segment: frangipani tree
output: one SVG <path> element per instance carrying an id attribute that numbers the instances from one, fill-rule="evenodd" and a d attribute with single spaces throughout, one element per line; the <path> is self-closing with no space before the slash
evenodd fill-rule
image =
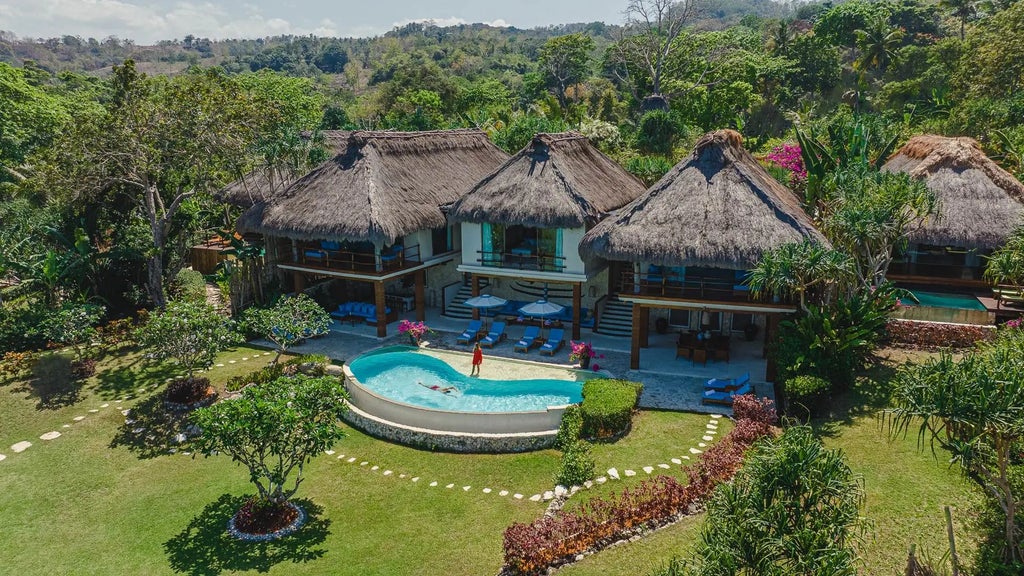
<path id="1" fill-rule="evenodd" d="M 169 302 L 164 310 L 154 312 L 146 323 L 137 332 L 138 342 L 144 347 L 147 357 L 156 362 L 174 361 L 192 378 L 197 370 L 209 368 L 213 363 L 219 351 L 239 341 L 240 337 L 232 331 L 226 318 L 216 312 L 212 306 L 205 302 L 180 300 Z"/>
<path id="2" fill-rule="evenodd" d="M 240 397 L 197 410 L 191 419 L 203 432 L 193 443 L 197 451 L 205 456 L 223 453 L 249 470 L 250 481 L 256 486 L 260 500 L 283 506 L 295 494 L 303 480 L 303 467 L 315 456 L 332 447 L 344 434 L 338 420 L 346 408 L 346 393 L 339 379 L 331 377 L 312 378 L 300 374 L 245 388 Z"/>
<path id="3" fill-rule="evenodd" d="M 243 321 L 250 330 L 260 334 L 276 345 L 277 354 L 274 360 L 275 364 L 282 354 L 286 353 L 290 347 L 307 338 L 325 333 L 331 321 L 330 315 L 310 297 L 304 294 L 299 294 L 293 297 L 285 296 L 270 308 L 251 308 L 244 313 Z"/>

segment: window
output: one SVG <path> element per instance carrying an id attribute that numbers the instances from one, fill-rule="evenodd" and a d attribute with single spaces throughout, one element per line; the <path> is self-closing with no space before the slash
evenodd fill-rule
<path id="1" fill-rule="evenodd" d="M 673 309 L 670 312 L 669 321 L 670 325 L 682 327 L 690 327 L 690 319 L 691 315 L 689 310 Z"/>
<path id="2" fill-rule="evenodd" d="M 500 224 L 483 223 L 481 226 L 481 250 L 480 261 L 483 266 L 501 266 L 503 253 L 505 248 L 505 226 Z"/>
<path id="3" fill-rule="evenodd" d="M 432 229 L 431 236 L 432 254 L 436 255 L 449 252 L 453 249 L 453 243 L 452 236 L 453 232 L 451 226 L 444 226 L 446 227 Z"/>

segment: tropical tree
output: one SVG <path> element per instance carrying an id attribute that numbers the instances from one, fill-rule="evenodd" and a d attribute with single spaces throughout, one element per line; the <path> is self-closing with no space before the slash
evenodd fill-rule
<path id="1" fill-rule="evenodd" d="M 75 357 L 75 361 L 81 363 L 85 358 L 86 346 L 96 334 L 96 326 L 103 317 L 106 311 L 103 306 L 86 303 L 67 303 L 45 320 L 44 332 L 47 338 L 52 342 L 72 347 Z"/>
<path id="2" fill-rule="evenodd" d="M 995 284 L 1006 284 L 1011 285 L 1019 289 L 1024 287 L 1024 225 L 1014 231 L 1004 246 L 998 249 L 989 256 L 984 275 L 986 279 Z"/>
<path id="3" fill-rule="evenodd" d="M 282 377 L 267 383 L 245 387 L 239 398 L 225 401 L 198 410 L 190 417 L 202 432 L 194 441 L 195 450 L 207 457 L 222 453 L 248 469 L 250 480 L 257 489 L 259 501 L 282 508 L 296 492 L 303 480 L 304 465 L 343 438 L 344 434 L 338 420 L 346 408 L 347 395 L 340 381 L 332 377 L 313 378 L 298 374 L 290 377 Z"/>
<path id="4" fill-rule="evenodd" d="M 809 240 L 799 243 L 790 243 L 765 253 L 757 265 L 750 272 L 747 281 L 755 297 L 786 299 L 795 298 L 803 312 L 809 312 L 808 297 L 814 294 L 816 303 L 824 304 L 833 300 L 840 294 L 846 294 L 856 277 L 853 260 L 846 254 Z"/>
<path id="5" fill-rule="evenodd" d="M 58 145 L 58 169 L 51 175 L 74 197 L 95 197 L 116 190 L 137 205 L 149 228 L 146 286 L 151 301 L 159 308 L 166 304 L 164 263 L 169 240 L 183 205 L 222 183 L 232 167 L 242 164 L 265 121 L 260 118 L 270 110 L 256 107 L 236 83 L 217 70 L 195 71 L 170 79 L 150 79 L 136 71 L 134 63 L 130 60 L 114 68 L 112 83 L 114 95 L 99 118 L 83 118 Z"/>
<path id="6" fill-rule="evenodd" d="M 331 321 L 329 314 L 309 296 L 301 293 L 295 296 L 284 296 L 269 308 L 249 308 L 243 315 L 242 323 L 248 330 L 259 334 L 276 345 L 277 353 L 274 359 L 274 364 L 292 346 L 307 338 L 325 333 Z"/>
<path id="7" fill-rule="evenodd" d="M 192 378 L 197 370 L 209 368 L 221 350 L 239 341 L 240 337 L 232 331 L 226 318 L 219 314 L 205 301 L 178 300 L 170 301 L 164 309 L 152 313 L 147 322 L 136 331 L 136 338 L 145 351 L 146 357 L 156 363 L 172 360 Z"/>
<path id="8" fill-rule="evenodd" d="M 884 71 L 893 59 L 902 42 L 904 34 L 903 30 L 891 25 L 887 14 L 876 14 L 867 21 L 865 28 L 855 30 L 857 46 L 861 53 L 855 64 L 858 69 L 863 71 L 873 69 Z"/>
<path id="9" fill-rule="evenodd" d="M 590 53 L 594 48 L 593 38 L 583 33 L 575 33 L 550 39 L 540 49 L 538 61 L 538 66 L 544 73 L 550 87 L 554 92 L 561 106 L 565 108 L 567 104 L 566 94 L 569 87 L 580 83 L 585 80 L 589 72 Z"/>
<path id="10" fill-rule="evenodd" d="M 941 0 L 939 4 L 944 9 L 948 11 L 950 15 L 958 20 L 960 24 L 960 39 L 964 41 L 965 37 L 966 23 L 977 16 L 977 0 Z"/>
<path id="11" fill-rule="evenodd" d="M 977 482 L 992 496 L 1004 515 L 1003 535 L 1005 539 L 1004 561 L 1024 562 L 1024 548 L 1018 516 L 1022 504 L 1019 485 L 1011 465 L 1024 434 L 1024 348 L 1024 330 L 1012 329 L 1002 332 L 996 340 L 956 361 L 949 353 L 920 365 L 910 365 L 900 370 L 893 382 L 892 408 L 889 415 L 890 431 L 898 435 L 916 427 L 920 444 L 927 441 L 950 452 L 953 460 L 968 477 Z"/>
<path id="12" fill-rule="evenodd" d="M 690 576 L 708 576 L 722 574 L 757 574 L 762 576 L 805 575 L 854 576 L 857 572 L 857 555 L 853 546 L 863 522 L 859 513 L 866 499 L 861 479 L 848 467 L 842 451 L 826 449 L 809 427 L 789 427 L 780 437 L 763 441 L 751 450 L 744 465 L 732 482 L 720 484 L 708 503 L 706 517 L 697 542 L 693 560 L 683 572 Z"/>
<path id="13" fill-rule="evenodd" d="M 649 99 L 658 105 L 652 107 L 667 109 L 667 103 L 663 98 L 663 79 L 673 72 L 670 59 L 676 48 L 676 40 L 697 17 L 704 8 L 704 0 L 629 0 L 625 11 L 626 23 L 623 36 L 609 51 L 607 59 L 622 81 L 636 91 L 633 79 L 641 72 L 648 80 Z"/>

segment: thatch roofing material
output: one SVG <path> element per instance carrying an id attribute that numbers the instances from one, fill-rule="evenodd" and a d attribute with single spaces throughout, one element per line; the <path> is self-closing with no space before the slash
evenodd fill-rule
<path id="1" fill-rule="evenodd" d="M 608 213 L 637 198 L 643 191 L 643 184 L 598 150 L 582 134 L 571 132 L 558 134 L 537 134 L 530 143 L 495 172 L 484 179 L 448 210 L 454 221 L 485 222 L 543 228 L 573 228 L 595 223 Z"/>
<path id="2" fill-rule="evenodd" d="M 581 254 L 619 261 L 643 261 L 666 266 L 700 266 L 747 270 L 757 264 L 764 252 L 784 244 L 810 239 L 827 245 L 825 238 L 816 230 L 793 193 L 770 176 L 742 146 L 742 135 L 730 129 L 706 134 L 697 144 L 691 157 L 679 163 L 640 197 L 599 224 L 586 234 L 581 244 Z"/>
<path id="3" fill-rule="evenodd" d="M 882 170 L 894 172 L 904 172 L 917 179 L 922 179 L 938 198 L 938 212 L 909 237 L 912 242 L 943 246 L 954 246 L 968 248 L 993 249 L 1003 245 L 1014 228 L 1021 224 L 1021 218 L 1024 213 L 1024 185 L 986 156 L 977 142 L 970 138 L 955 138 L 932 135 L 915 136 L 888 160 Z"/>
<path id="4" fill-rule="evenodd" d="M 280 170 L 263 167 L 253 170 L 213 194 L 214 198 L 222 202 L 245 208 L 249 208 L 255 204 L 267 200 L 282 191 L 304 174 L 293 172 L 287 169 Z M 345 152 L 350 132 L 339 130 L 324 130 L 319 133 L 323 137 L 325 146 L 331 157 Z"/>
<path id="5" fill-rule="evenodd" d="M 238 221 L 239 230 L 298 239 L 363 240 L 378 243 L 393 243 L 396 239 L 418 230 L 444 227 L 447 221 L 439 206 L 456 201 L 477 182 L 502 164 L 509 157 L 489 141 L 486 135 L 477 129 L 427 132 L 354 132 L 350 135 L 345 153 L 338 155 L 295 182 L 279 195 L 250 209 Z"/>

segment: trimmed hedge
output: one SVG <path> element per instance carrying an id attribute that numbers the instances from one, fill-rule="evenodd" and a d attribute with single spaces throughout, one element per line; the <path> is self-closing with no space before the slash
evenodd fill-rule
<path id="1" fill-rule="evenodd" d="M 583 485 L 587 481 L 594 477 L 596 466 L 590 452 L 590 444 L 583 440 L 577 440 L 564 448 L 559 471 L 555 479 L 555 483 L 566 487 Z"/>
<path id="2" fill-rule="evenodd" d="M 582 392 L 583 400 L 581 405 L 582 419 L 582 436 L 588 438 L 609 438 L 625 432 L 630 428 L 632 414 L 637 405 L 642 389 L 642 384 L 625 380 L 603 379 L 594 379 L 585 381 Z"/>
<path id="3" fill-rule="evenodd" d="M 886 326 L 889 342 L 925 348 L 970 348 L 979 342 L 992 340 L 997 332 L 994 326 L 959 324 L 896 319 L 891 319 Z"/>
<path id="4" fill-rule="evenodd" d="M 582 412 L 579 405 L 570 405 L 564 412 L 556 437 L 555 443 L 555 447 L 561 450 L 565 450 L 580 439 L 583 423 Z"/>
<path id="5" fill-rule="evenodd" d="M 170 290 L 175 297 L 179 299 L 185 299 L 191 301 L 206 301 L 206 282 L 202 274 L 197 271 L 187 268 L 179 271 L 175 277 Z"/>

